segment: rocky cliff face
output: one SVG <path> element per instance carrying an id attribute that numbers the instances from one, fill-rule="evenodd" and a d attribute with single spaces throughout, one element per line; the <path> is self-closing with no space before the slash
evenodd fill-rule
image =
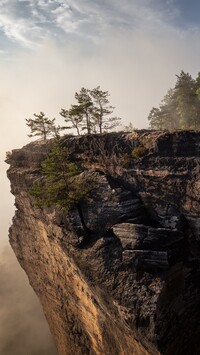
<path id="1" fill-rule="evenodd" d="M 38 208 L 29 193 L 31 185 L 39 178 L 41 161 L 48 155 L 52 142 L 33 142 L 19 150 L 14 150 L 8 161 L 10 165 L 8 176 L 11 182 L 11 190 L 16 199 L 16 211 L 10 231 L 10 243 L 21 265 L 27 273 L 31 284 L 40 299 L 48 322 L 55 339 L 59 354 L 97 354 L 112 355 L 149 354 L 184 355 L 200 353 L 200 282 L 200 249 L 199 245 L 200 233 L 200 132 L 180 132 L 172 133 L 148 131 L 138 131 L 133 133 L 116 133 L 99 136 L 66 137 L 62 138 L 62 144 L 68 148 L 70 159 L 78 164 L 88 180 L 92 182 L 90 192 L 69 214 L 54 206 Z"/>

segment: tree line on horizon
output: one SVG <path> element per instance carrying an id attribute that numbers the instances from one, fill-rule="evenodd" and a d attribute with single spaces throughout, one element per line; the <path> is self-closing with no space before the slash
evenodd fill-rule
<path id="1" fill-rule="evenodd" d="M 69 109 L 64 109 L 62 108 L 59 114 L 63 117 L 67 125 L 65 126 L 56 126 L 55 122 L 55 118 L 51 119 L 45 116 L 44 111 L 37 114 L 35 113 L 33 118 L 26 119 L 26 125 L 30 128 L 31 132 L 28 137 L 39 136 L 46 140 L 50 136 L 59 137 L 61 131 L 63 130 L 74 129 L 78 135 L 83 134 L 100 134 L 108 131 L 120 125 L 121 117 L 112 116 L 115 107 L 109 104 L 109 98 L 110 94 L 106 91 L 102 91 L 98 85 L 97 87 L 91 90 L 82 87 L 80 91 L 75 93 L 76 104 L 72 104 Z"/>
<path id="2" fill-rule="evenodd" d="M 175 130 L 180 129 L 184 130 L 195 129 L 200 129 L 200 73 L 198 73 L 197 78 L 193 79 L 191 75 L 187 73 L 182 70 L 180 74 L 175 76 L 177 79 L 174 88 L 169 89 L 167 93 L 164 97 L 159 107 L 153 107 L 150 112 L 148 117 L 149 123 L 151 129 L 165 130 Z"/>

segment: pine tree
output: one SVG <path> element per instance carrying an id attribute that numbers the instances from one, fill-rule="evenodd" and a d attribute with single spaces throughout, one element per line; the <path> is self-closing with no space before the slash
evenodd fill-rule
<path id="1" fill-rule="evenodd" d="M 185 129 L 189 129 L 194 127 L 194 123 L 196 119 L 196 111 L 195 107 L 196 103 L 196 92 L 195 81 L 191 76 L 189 73 L 185 73 L 184 71 L 181 71 L 180 75 L 176 75 L 177 77 L 177 81 L 175 85 L 175 93 L 177 106 L 177 110 L 180 116 L 180 122 L 179 127 Z"/>
<path id="2" fill-rule="evenodd" d="M 80 92 L 75 92 L 75 98 L 77 101 L 77 105 L 71 105 L 71 108 L 69 110 L 61 109 L 60 115 L 64 117 L 66 121 L 69 125 L 62 129 L 68 129 L 75 128 L 78 135 L 82 132 L 86 132 L 88 134 L 95 134 L 110 130 L 116 127 L 120 124 L 121 118 L 113 116 L 109 116 L 113 113 L 114 107 L 110 105 L 108 99 L 109 95 L 108 91 L 104 91 L 100 90 L 100 85 L 92 90 L 81 88 Z"/>
<path id="3" fill-rule="evenodd" d="M 195 81 L 190 74 L 183 71 L 181 71 L 180 75 L 176 75 L 177 79 L 176 83 L 174 88 L 169 90 L 162 101 L 161 105 L 157 108 L 153 107 L 149 114 L 148 119 L 150 122 L 150 127 L 154 129 L 167 129 L 171 130 L 178 129 L 195 129 L 200 128 L 200 73 Z"/>
<path id="4" fill-rule="evenodd" d="M 80 135 L 80 130 L 82 125 L 83 119 L 83 117 L 82 108 L 81 108 L 77 105 L 71 105 L 71 107 L 69 110 L 63 109 L 61 109 L 60 115 L 65 118 L 65 122 L 69 124 L 70 125 L 62 127 L 62 129 L 76 129 L 78 135 Z"/>
<path id="5" fill-rule="evenodd" d="M 148 120 L 150 121 L 150 125 L 151 129 L 157 129 L 161 130 L 165 128 L 164 127 L 163 117 L 161 113 L 161 109 L 159 108 L 153 107 L 150 112 L 148 116 Z"/>
<path id="6" fill-rule="evenodd" d="M 118 117 L 110 117 L 111 113 L 112 114 L 115 107 L 110 105 L 109 106 L 109 102 L 108 97 L 110 96 L 108 92 L 109 91 L 104 91 L 100 90 L 100 86 L 98 86 L 92 90 L 89 91 L 90 97 L 91 95 L 93 105 L 92 106 L 92 115 L 93 129 L 94 133 L 103 133 L 103 131 L 106 131 L 114 128 L 119 125 L 119 121 L 122 119 Z"/>
<path id="7" fill-rule="evenodd" d="M 30 194 L 36 198 L 38 206 L 47 206 L 56 205 L 60 206 L 64 208 L 68 211 L 76 204 L 78 204 L 81 198 L 86 195 L 89 190 L 87 183 L 83 176 L 80 175 L 81 171 L 76 164 L 70 161 L 68 152 L 67 148 L 62 146 L 59 139 L 55 139 L 53 147 L 47 159 L 45 159 L 41 165 L 42 167 L 41 173 L 43 178 L 38 182 L 34 184 L 30 192 Z M 76 177 L 79 176 L 79 179 Z"/>
<path id="8" fill-rule="evenodd" d="M 48 136 L 56 136 L 60 133 L 59 132 L 60 127 L 56 127 L 55 124 L 55 119 L 56 118 L 52 119 L 47 118 L 43 112 L 38 113 L 40 114 L 34 114 L 34 119 L 28 118 L 30 119 L 26 119 L 26 125 L 30 128 L 31 132 L 32 133 L 28 135 L 29 137 L 38 136 L 45 140 L 46 140 Z"/>
<path id="9" fill-rule="evenodd" d="M 92 108 L 93 104 L 89 93 L 89 90 L 82 87 L 79 93 L 77 91 L 75 94 L 75 98 L 78 102 L 78 107 L 79 113 L 82 118 L 82 122 L 86 123 L 82 126 L 82 130 L 86 130 L 87 133 L 90 134 L 92 133 L 92 127 L 91 116 Z"/>

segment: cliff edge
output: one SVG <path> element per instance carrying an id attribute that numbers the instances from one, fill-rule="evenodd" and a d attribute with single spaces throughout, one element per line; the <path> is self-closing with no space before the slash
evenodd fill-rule
<path id="1" fill-rule="evenodd" d="M 11 191 L 15 196 L 16 210 L 9 236 L 11 245 L 19 262 L 27 274 L 31 285 L 39 298 L 56 343 L 59 354 L 104 355 L 156 354 L 177 355 L 200 354 L 200 245 L 200 132 L 180 132 L 136 131 L 131 133 L 114 133 L 90 136 L 72 137 L 61 137 L 62 145 L 68 149 L 70 161 L 76 162 L 87 180 L 92 182 L 88 194 L 68 213 L 58 206 L 37 207 L 34 197 L 29 195 L 32 184 L 39 179 L 41 162 L 47 157 L 52 145 L 52 140 L 44 142 L 39 141 L 33 142 L 18 150 L 14 150 L 7 160 L 10 165 L 8 176 L 11 182 Z"/>

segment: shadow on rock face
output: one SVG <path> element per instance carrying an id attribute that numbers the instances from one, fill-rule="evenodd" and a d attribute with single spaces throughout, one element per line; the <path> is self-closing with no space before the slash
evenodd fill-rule
<path id="1" fill-rule="evenodd" d="M 57 352 L 39 303 L 38 299 L 29 285 L 28 280 L 24 272 L 20 267 L 12 251 L 8 246 L 1 252 L 0 263 L 0 354 L 3 355 L 37 355 L 56 355 Z"/>

